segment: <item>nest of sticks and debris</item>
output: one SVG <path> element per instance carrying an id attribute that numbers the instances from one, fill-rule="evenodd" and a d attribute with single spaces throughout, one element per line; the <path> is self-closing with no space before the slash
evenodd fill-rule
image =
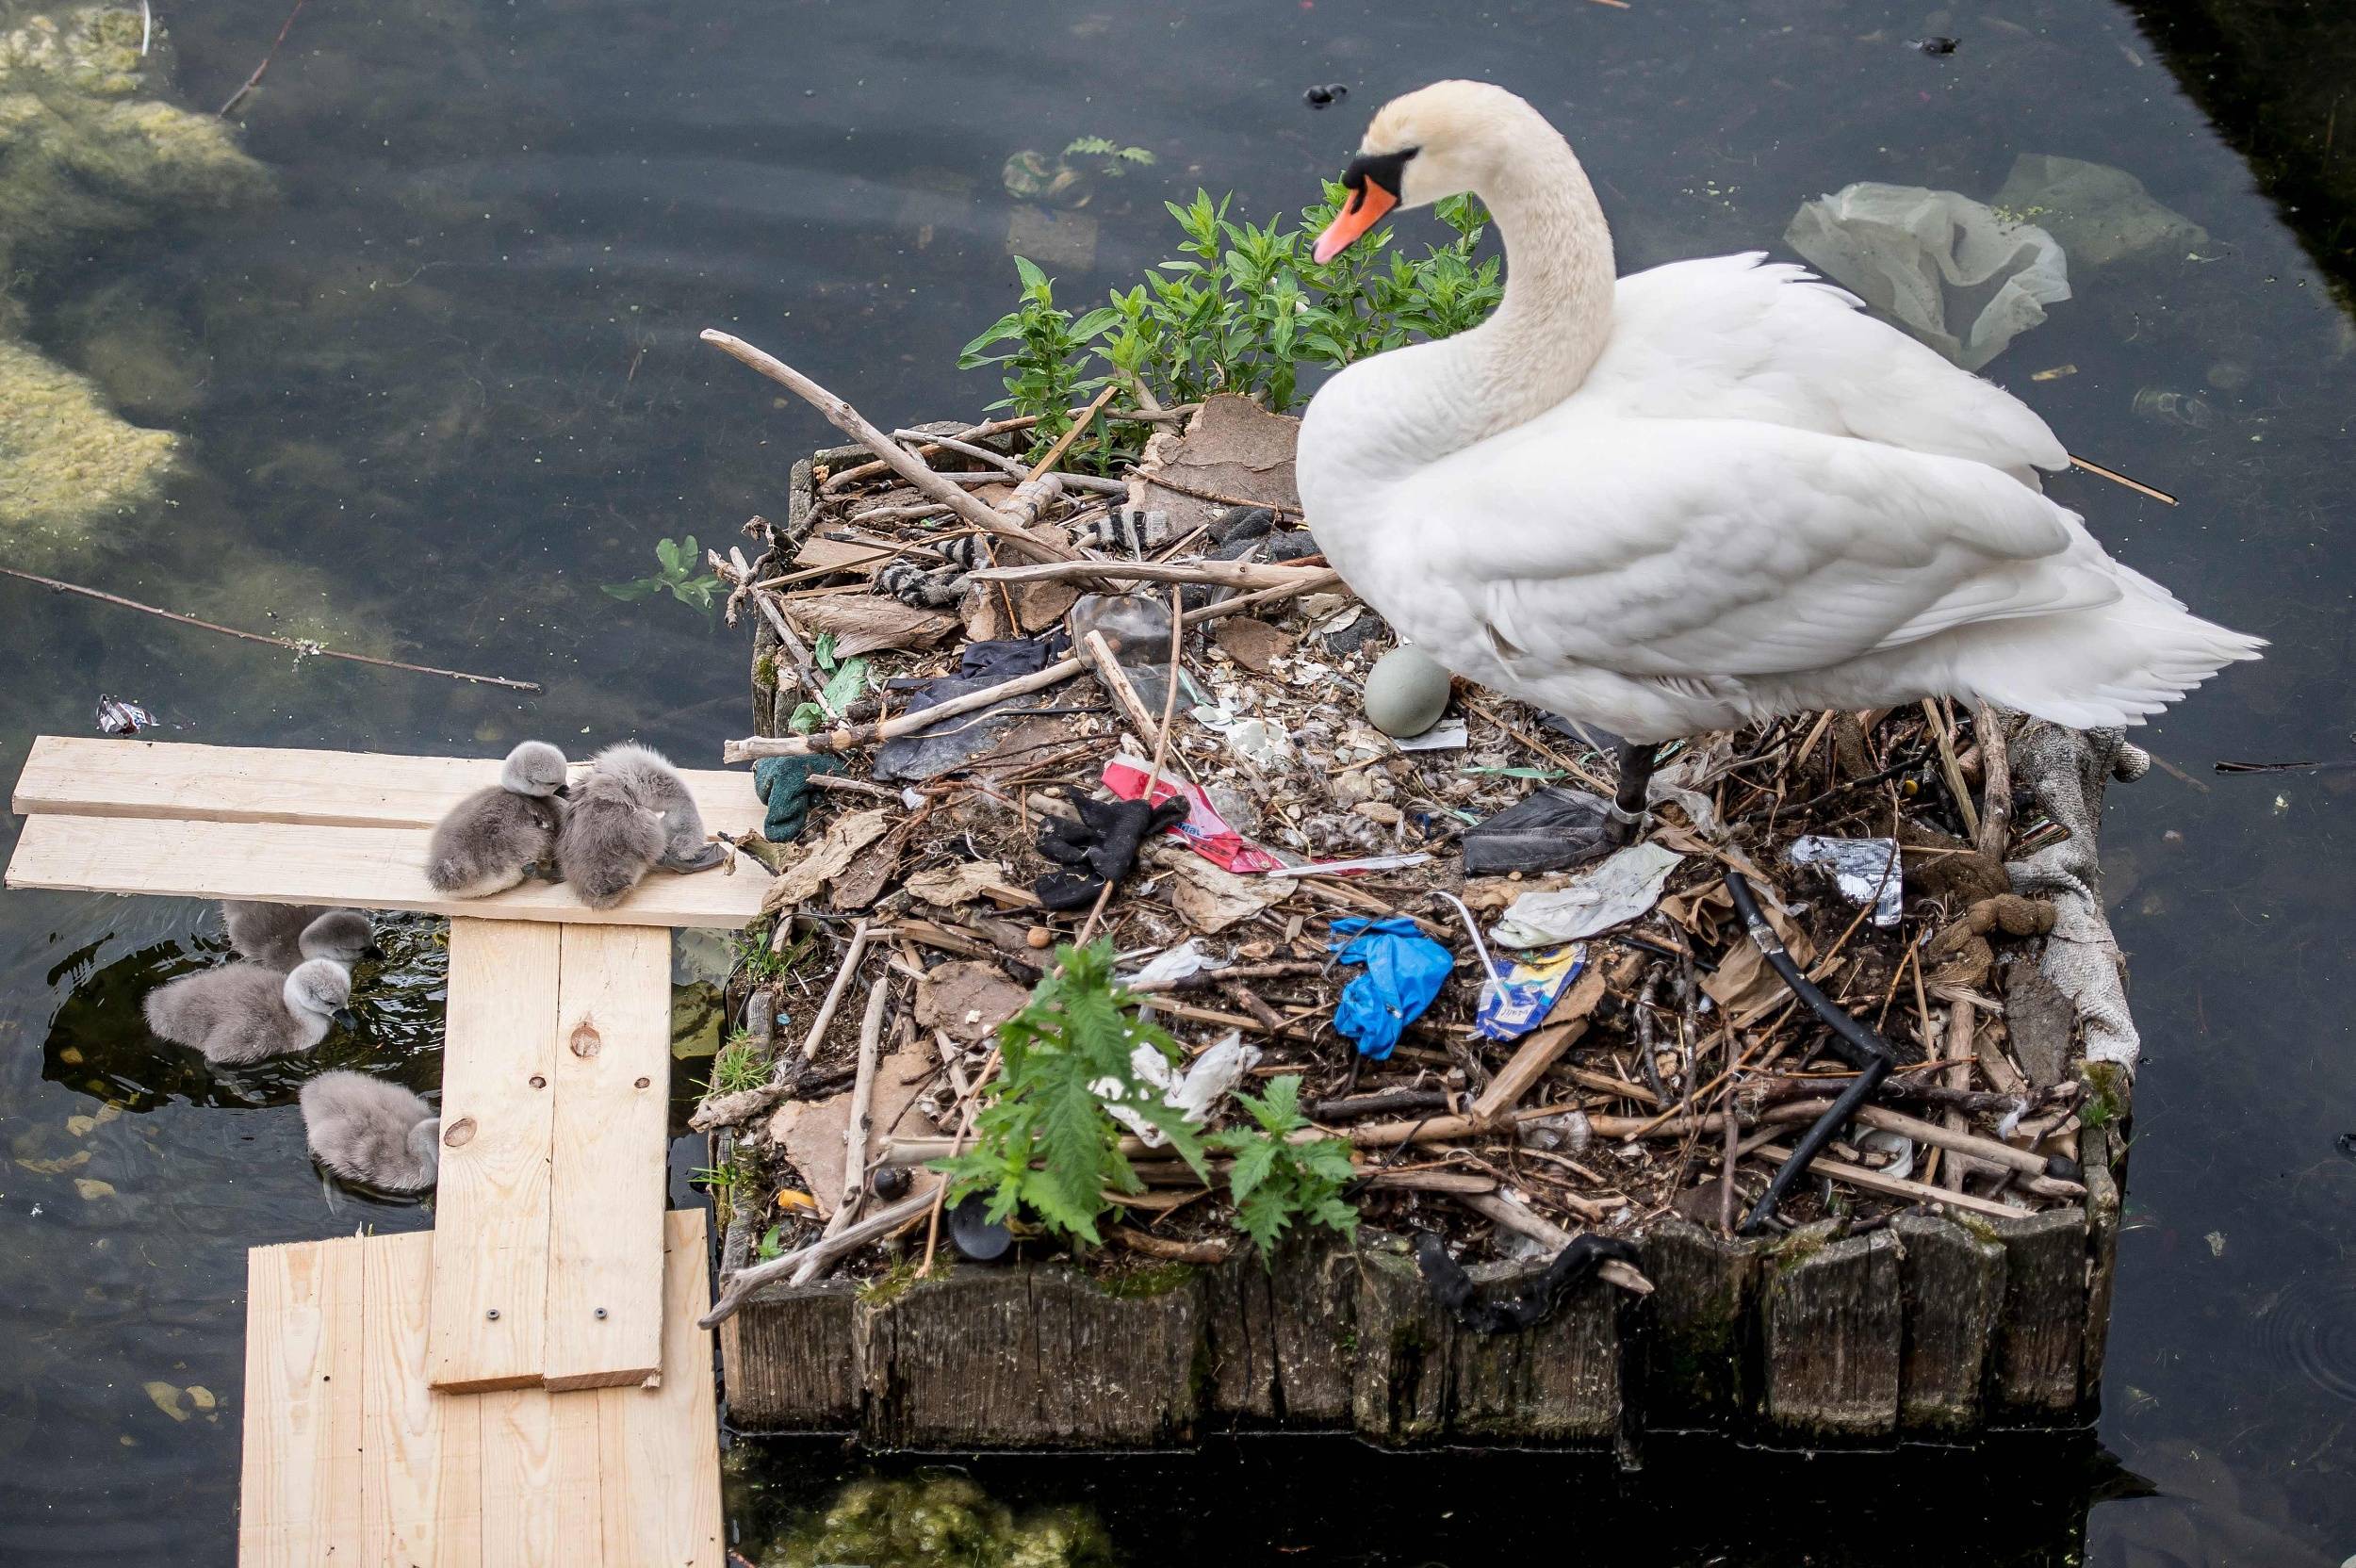
<path id="1" fill-rule="evenodd" d="M 1365 721 L 1359 693 L 1393 636 L 1318 558 L 1290 483 L 1291 423 L 1240 401 L 1110 415 L 1154 432 L 1139 466 L 1114 482 L 1032 464 L 1021 420 L 883 434 L 815 388 L 804 393 L 867 443 L 801 466 L 789 520 L 716 564 L 757 626 L 757 736 L 730 746 L 731 760 L 777 757 L 765 798 L 794 841 L 746 845 L 777 870 L 772 927 L 753 933 L 733 988 L 759 1082 L 707 1102 L 697 1124 L 723 1135 L 735 1268 L 774 1255 L 805 1280 L 836 1266 L 874 1278 L 949 1248 L 925 1162 L 958 1147 L 995 1060 L 990 1040 L 1068 940 L 1108 938 L 1153 1019 L 1194 1054 L 1234 1036 L 1258 1052 L 1248 1079 L 1297 1073 L 1311 1120 L 1352 1144 L 1366 1224 L 1442 1236 L 1466 1261 L 1551 1252 L 1572 1233 L 1631 1236 L 1667 1214 L 1729 1232 L 1838 1217 L 1858 1230 L 1916 1205 L 1994 1217 L 2081 1201 L 2079 1130 L 2119 1114 L 2112 1075 L 2083 1070 L 2085 998 L 2058 994 L 2037 967 L 2057 904 L 2023 868 L 2060 858 L 2085 874 L 2050 878 L 2066 925 L 2090 905 L 2092 805 L 2070 811 L 2013 763 L 2025 755 L 2094 792 L 2115 751 L 2013 716 L 1929 702 L 1879 713 L 1810 712 L 1666 751 L 1640 845 L 1572 866 L 1615 783 L 1609 740 L 1461 682 L 1437 730 L 1401 744 Z M 1334 922 L 1356 918 L 1440 944 L 1454 967 L 1385 1057 L 1367 1058 L 1336 1025 L 1344 989 L 1366 971 L 1337 962 Z M 1107 1256 L 1208 1262 L 1243 1244 L 1219 1193 L 1168 1158 L 1138 1162 L 1148 1186 L 1109 1217 Z M 1188 825 L 1149 832 L 1126 875 L 1088 899 L 1088 867 L 1041 857 L 1042 834 L 1096 842 L 1104 804 L 1143 791 L 1197 790 Z M 1822 1004 L 1794 992 L 1738 915 L 1731 872 Z M 1812 1128 L 1819 1137 L 1771 1204 L 1760 1200 Z M 1888 1049 L 1870 1068 L 1837 1013 Z"/>

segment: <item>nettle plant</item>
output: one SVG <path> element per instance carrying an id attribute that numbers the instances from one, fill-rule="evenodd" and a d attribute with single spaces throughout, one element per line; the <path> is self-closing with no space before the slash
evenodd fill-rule
<path id="1" fill-rule="evenodd" d="M 1302 209 L 1299 224 L 1255 225 L 1228 218 L 1232 194 L 1216 202 L 1200 189 L 1190 204 L 1164 204 L 1184 231 L 1180 256 L 1163 262 L 1142 281 L 1077 318 L 1055 302 L 1052 281 L 1030 260 L 1015 258 L 1022 289 L 1019 304 L 960 351 L 960 368 L 1000 365 L 1007 397 L 990 407 L 1038 416 L 1035 451 L 1055 440 L 1071 424 L 1070 411 L 1116 377 L 1142 384 L 1166 403 L 1190 402 L 1219 392 L 1247 396 L 1280 413 L 1301 402 L 1302 372 L 1333 368 L 1411 341 L 1449 336 L 1483 320 L 1502 298 L 1500 260 L 1476 256 L 1489 219 L 1472 196 L 1449 197 L 1434 208 L 1456 237 L 1417 258 L 1394 246 L 1386 224 L 1323 265 L 1312 260 L 1312 246 L 1350 193 L 1340 183 L 1328 182 L 1325 202 Z M 1090 444 L 1101 463 L 1118 455 L 1108 432 Z"/>
<path id="2" fill-rule="evenodd" d="M 1121 1147 L 1124 1130 L 1105 1110 L 1108 1100 L 1139 1116 L 1165 1137 L 1170 1152 L 1209 1183 L 1208 1151 L 1231 1158 L 1228 1185 L 1237 1225 L 1267 1252 L 1297 1219 L 1353 1233 L 1357 1216 L 1341 1192 L 1353 1173 L 1346 1144 L 1336 1138 L 1291 1141 L 1307 1124 L 1298 1112 L 1298 1077 L 1275 1078 L 1264 1097 L 1237 1096 L 1252 1120 L 1207 1135 L 1139 1078 L 1134 1058 L 1148 1051 L 1175 1066 L 1184 1054 L 1172 1037 L 1142 1018 L 1136 1001 L 1114 978 L 1113 946 L 1107 939 L 1084 948 L 1063 947 L 1026 1005 L 998 1030 L 1002 1071 L 985 1091 L 971 1152 L 935 1165 L 949 1177 L 953 1200 L 983 1192 L 992 1220 L 1031 1219 L 1068 1242 L 1100 1244 L 1099 1220 L 1117 1204 L 1106 1196 L 1145 1190 Z"/>

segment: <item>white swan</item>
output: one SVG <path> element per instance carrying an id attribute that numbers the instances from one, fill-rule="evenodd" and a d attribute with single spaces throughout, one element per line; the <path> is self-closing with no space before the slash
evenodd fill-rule
<path id="1" fill-rule="evenodd" d="M 1526 101 L 1489 84 L 1452 80 L 1403 96 L 1379 110 L 1345 179 L 1355 194 L 1316 245 L 1327 260 L 1389 212 L 1470 190 L 1489 206 L 1510 253 L 1505 300 L 1488 322 L 1457 337 L 1387 351 L 1348 367 L 1317 393 L 1300 433 L 1296 477 L 1314 535 L 1349 583 L 1399 632 L 1460 676 L 1625 736 L 1620 809 L 1638 813 L 1658 742 L 1791 711 L 1876 707 L 1939 694 L 1982 700 L 2077 727 L 2136 723 L 2264 643 L 2196 618 L 2155 582 L 2107 557 L 2077 516 L 2041 497 L 2035 470 L 2065 466 L 2065 449 L 2027 406 L 1862 311 L 1855 297 L 1757 253 L 1680 262 L 1616 280 L 1610 232 L 1585 174 L 1563 138 Z"/>

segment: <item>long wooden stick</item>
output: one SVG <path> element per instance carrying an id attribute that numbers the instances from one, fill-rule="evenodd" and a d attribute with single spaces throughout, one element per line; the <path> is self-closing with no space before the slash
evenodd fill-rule
<path id="1" fill-rule="evenodd" d="M 1030 694 L 1071 678 L 1081 672 L 1085 661 L 1074 655 L 1039 670 L 914 712 L 905 712 L 878 722 L 803 736 L 777 737 L 757 736 L 725 743 L 723 760 L 734 764 L 765 757 L 823 755 L 862 746 L 921 731 L 946 719 L 984 709 L 1006 697 Z"/>
<path id="2" fill-rule="evenodd" d="M 1095 578 L 1164 583 L 1201 584 L 1247 589 L 1289 587 L 1317 573 L 1321 568 L 1207 560 L 1196 562 L 1100 561 L 1092 560 L 978 568 L 970 575 L 978 581 L 1028 582 L 1080 578 Z"/>
<path id="3" fill-rule="evenodd" d="M 1057 465 L 1110 400 L 1117 388 L 1115 384 L 1108 383 L 1094 400 L 1024 477 L 1026 482 L 1039 479 Z"/>
<path id="4" fill-rule="evenodd" d="M 1454 1195 L 1461 1203 L 1505 1228 L 1513 1230 L 1558 1251 L 1571 1243 L 1573 1235 L 1526 1206 L 1514 1194 L 1502 1188 L 1493 1193 Z M 1617 1259 L 1607 1259 L 1598 1266 L 1598 1275 L 1609 1282 L 1641 1296 L 1651 1294 L 1656 1287 L 1639 1270 Z"/>
<path id="5" fill-rule="evenodd" d="M 812 1261 L 822 1269 L 832 1261 L 907 1224 L 922 1219 L 934 1199 L 933 1190 L 905 1198 L 830 1237 L 824 1237 L 801 1249 L 763 1262 L 734 1275 L 711 1311 L 698 1320 L 698 1328 L 712 1329 L 738 1311 L 752 1293 L 771 1282 L 789 1277 Z"/>
<path id="6" fill-rule="evenodd" d="M 1025 532 L 985 503 L 941 477 L 904 447 L 870 422 L 843 400 L 770 354 L 727 333 L 706 328 L 700 338 L 800 396 L 838 428 L 868 447 L 923 496 L 947 506 L 967 522 L 1037 558 L 1065 562 L 1079 559 L 1073 550 Z"/>
<path id="7" fill-rule="evenodd" d="M 1991 1217 L 2014 1217 L 2032 1212 L 2026 1208 L 1960 1192 L 1952 1192 L 1914 1181 L 1891 1177 L 1884 1173 L 1820 1155 L 1809 1163 L 1810 1171 L 1870 1192 L 1927 1202 L 1939 1202 Z M 1779 1163 L 1789 1158 L 1792 1151 L 1770 1143 L 1752 1152 Z"/>
<path id="8" fill-rule="evenodd" d="M 1983 702 L 1974 707 L 1975 736 L 1980 753 L 1983 780 L 1983 799 L 1977 841 L 1979 851 L 2001 863 L 2008 847 L 2013 807 L 2008 741 L 2004 716 L 1992 705 Z"/>
<path id="9" fill-rule="evenodd" d="M 476 674 L 335 650 L 313 642 L 289 639 L 231 628 L 146 604 L 108 593 L 1 565 L 0 572 L 59 592 L 76 595 L 235 638 L 274 645 L 304 655 L 321 657 L 534 693 L 545 691 L 539 683 Z"/>
<path id="10" fill-rule="evenodd" d="M 849 949 L 807 1034 L 802 1052 L 805 1060 L 813 1059 L 860 963 L 872 935 L 869 922 L 863 918 L 856 923 Z"/>
<path id="11" fill-rule="evenodd" d="M 867 1149 L 872 1124 L 872 1108 L 884 1015 L 891 988 L 889 975 L 879 975 L 871 989 L 862 1023 L 856 1074 L 844 1134 L 843 1184 L 835 1212 L 828 1221 L 821 1239 L 839 1235 L 853 1224 L 866 1192 Z M 824 1265 L 821 1259 L 812 1256 L 791 1277 L 790 1283 L 806 1284 Z"/>

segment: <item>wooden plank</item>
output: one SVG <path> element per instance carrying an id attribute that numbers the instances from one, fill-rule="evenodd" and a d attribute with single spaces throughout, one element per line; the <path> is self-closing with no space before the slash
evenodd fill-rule
<path id="1" fill-rule="evenodd" d="M 224 821 L 263 821 L 326 825 L 432 827 L 465 793 L 497 783 L 502 760 L 258 747 L 232 747 L 86 737 L 38 736 L 13 792 L 16 812 Z M 758 832 L 763 814 L 749 774 L 741 771 L 681 769 L 708 829 L 737 834 Z"/>
<path id="2" fill-rule="evenodd" d="M 8 870 L 6 886 L 205 898 L 225 898 L 427 911 L 460 918 L 640 925 L 740 927 L 758 915 L 770 876 L 750 864 L 684 875 L 656 871 L 614 909 L 591 910 L 563 885 L 531 882 L 483 900 L 453 900 L 433 890 L 423 874 L 429 839 L 425 830 L 42 814 L 28 816 Z"/>
<path id="3" fill-rule="evenodd" d="M 428 1233 L 369 1237 L 363 1249 L 365 1346 L 361 1402 L 364 1464 L 361 1496 L 363 1562 L 386 1568 L 482 1568 L 481 1414 L 475 1399 L 435 1394 L 426 1383 L 427 1327 L 434 1238 Z"/>
<path id="4" fill-rule="evenodd" d="M 327 1560 L 361 1560 L 360 1413 L 363 1290 L 361 1240 L 344 1239 L 253 1249 L 249 1253 L 248 1321 L 238 1560 L 243 1568 L 309 1568 Z"/>
<path id="5" fill-rule="evenodd" d="M 542 1364 L 543 1384 L 552 1390 L 642 1384 L 662 1366 L 666 1122 L 670 1056 L 670 932 L 660 927 L 564 927 L 556 1034 L 547 1297 L 548 1337 Z"/>
<path id="6" fill-rule="evenodd" d="M 544 1363 L 549 1223 L 549 1151 L 552 1135 L 562 927 L 520 922 L 455 920 L 450 926 L 441 1154 L 427 1365 L 432 1385 L 447 1391 L 537 1385 Z"/>
<path id="7" fill-rule="evenodd" d="M 497 1568 L 635 1568 L 624 1558 L 605 1552 L 602 1537 L 600 1433 L 596 1392 L 554 1395 L 535 1387 L 468 1396 L 480 1405 L 483 1427 L 483 1561 Z M 717 1463 L 716 1421 L 710 1439 Z"/>
<path id="8" fill-rule="evenodd" d="M 603 1537 L 611 1562 L 675 1568 L 722 1568 L 724 1549 L 711 1333 L 695 1326 L 709 1305 L 704 1211 L 672 1211 L 665 1219 L 662 1350 L 665 1374 L 659 1388 L 609 1388 L 597 1393 L 601 1435 Z M 551 1400 L 584 1396 L 550 1395 Z"/>
<path id="9" fill-rule="evenodd" d="M 1995 1223 L 1992 1229 L 2005 1251 L 2004 1297 L 1994 1356 L 1996 1401 L 2003 1415 L 2033 1425 L 2046 1425 L 2078 1407 L 2088 1275 L 2086 1214 L 2082 1208 L 2072 1207 Z"/>

